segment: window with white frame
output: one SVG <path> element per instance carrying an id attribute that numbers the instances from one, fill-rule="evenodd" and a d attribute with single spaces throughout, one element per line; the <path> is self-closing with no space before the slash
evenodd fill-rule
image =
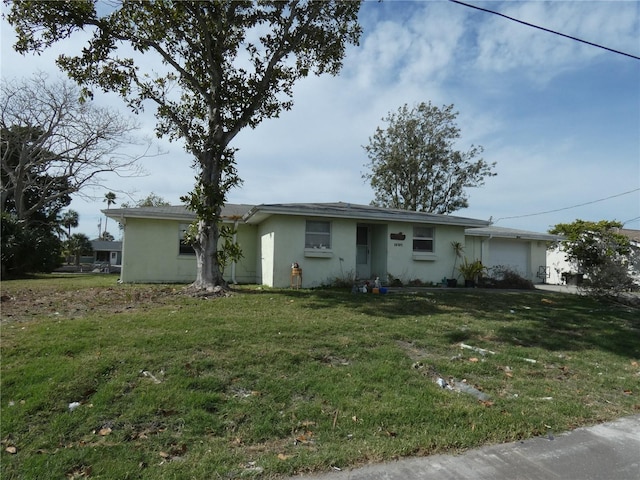
<path id="1" fill-rule="evenodd" d="M 430 253 L 434 252 L 434 227 L 418 226 L 414 226 L 413 231 L 413 252 Z"/>
<path id="2" fill-rule="evenodd" d="M 179 255 L 195 255 L 195 251 L 191 245 L 185 241 L 184 237 L 189 228 L 189 224 L 179 224 Z"/>
<path id="3" fill-rule="evenodd" d="M 305 239 L 305 248 L 310 249 L 331 249 L 331 223 L 328 221 L 318 221 L 306 220 Z"/>

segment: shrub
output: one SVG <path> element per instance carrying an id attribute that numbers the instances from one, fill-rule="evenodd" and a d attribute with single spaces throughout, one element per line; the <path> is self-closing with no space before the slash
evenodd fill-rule
<path id="1" fill-rule="evenodd" d="M 62 251 L 62 245 L 60 240 L 53 232 L 49 225 L 43 224 L 28 226 L 11 214 L 3 213 L 1 219 L 1 256 L 2 274 L 11 277 L 21 276 L 30 273 L 42 272 L 49 273 L 61 265 Z"/>
<path id="2" fill-rule="evenodd" d="M 585 293 L 601 297 L 617 297 L 624 292 L 637 290 L 637 286 L 629 273 L 628 265 L 617 257 L 606 257 L 598 264 L 584 267 L 585 276 L 583 283 L 578 287 Z"/>
<path id="3" fill-rule="evenodd" d="M 487 273 L 486 277 L 481 278 L 480 282 L 480 286 L 487 288 L 512 289 L 534 289 L 533 283 L 529 280 L 522 277 L 518 273 L 506 266 L 495 266 L 490 268 L 486 269 Z"/>
<path id="4" fill-rule="evenodd" d="M 389 286 L 394 287 L 402 287 L 403 283 L 401 279 L 392 275 L 391 273 L 388 273 L 388 282 Z"/>

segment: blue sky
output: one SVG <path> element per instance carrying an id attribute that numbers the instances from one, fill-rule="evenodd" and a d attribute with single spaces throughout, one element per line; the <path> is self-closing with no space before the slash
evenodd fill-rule
<path id="1" fill-rule="evenodd" d="M 331 202 L 336 201 L 368 204 L 375 195 L 361 177 L 368 159 L 363 148 L 387 114 L 403 105 L 430 101 L 437 106 L 455 104 L 461 135 L 459 149 L 466 150 L 472 144 L 484 146 L 483 159 L 496 163 L 497 176 L 487 179 L 485 186 L 469 190 L 469 206 L 454 215 L 494 220 L 496 225 L 544 232 L 557 223 L 584 220 L 620 220 L 627 228 L 640 229 L 640 61 L 532 28 L 490 14 L 446 1 L 388 1 L 366 1 L 360 12 L 363 35 L 359 46 L 349 48 L 340 76 L 309 77 L 295 85 L 293 109 L 236 136 L 238 170 L 245 183 L 229 195 L 229 203 Z M 468 2 L 487 9 L 640 57 L 640 1 L 612 1 L 503 2 Z M 105 191 L 116 191 L 118 203 L 143 198 L 152 191 L 174 204 L 193 187 L 192 161 L 179 143 L 160 142 L 165 155 L 142 161 L 148 176 L 126 180 L 106 177 L 106 190 L 91 192 L 98 200 L 75 199 L 70 207 L 80 213 L 80 231 L 95 238 Z M 13 32 L 3 21 L 0 65 L 3 77 L 25 77 L 40 69 L 55 74 L 54 55 L 24 58 L 12 52 Z M 150 110 L 140 117 L 144 134 L 151 135 L 155 121 Z M 95 100 L 120 109 L 118 98 L 106 96 Z"/>

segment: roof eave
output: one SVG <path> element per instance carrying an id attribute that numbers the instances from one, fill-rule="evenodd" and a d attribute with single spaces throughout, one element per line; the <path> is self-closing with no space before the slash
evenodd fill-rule
<path id="1" fill-rule="evenodd" d="M 267 205 L 260 205 L 251 209 L 243 218 L 246 223 L 259 224 L 270 216 L 279 214 L 293 216 L 357 219 L 376 221 L 385 221 L 448 225 L 470 227 L 481 227 L 490 225 L 489 221 L 459 217 L 454 217 L 443 215 L 425 214 L 418 212 L 403 211 L 373 212 L 368 212 L 356 209 L 350 212 L 333 209 L 313 208 L 298 208 L 289 206 Z"/>

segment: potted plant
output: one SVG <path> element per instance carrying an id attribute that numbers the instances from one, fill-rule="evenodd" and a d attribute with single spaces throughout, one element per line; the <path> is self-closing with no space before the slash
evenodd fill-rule
<path id="1" fill-rule="evenodd" d="M 458 259 L 462 257 L 462 254 L 464 250 L 462 243 L 457 241 L 452 241 L 451 245 L 454 252 L 454 261 L 451 278 L 447 278 L 446 281 L 448 287 L 457 287 L 457 276 L 455 276 L 456 267 Z"/>
<path id="2" fill-rule="evenodd" d="M 475 287 L 478 278 L 483 272 L 485 268 L 480 260 L 470 261 L 466 258 L 465 258 L 461 265 L 457 268 L 463 276 L 465 280 L 465 287 Z"/>

